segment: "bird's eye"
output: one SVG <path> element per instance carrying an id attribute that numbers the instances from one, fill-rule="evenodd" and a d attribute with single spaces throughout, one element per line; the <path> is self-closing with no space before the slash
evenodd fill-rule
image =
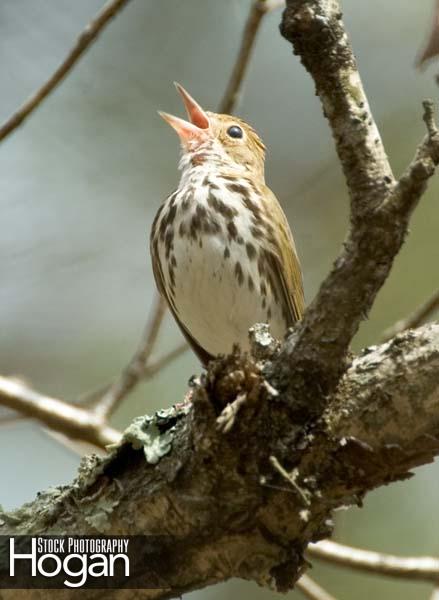
<path id="1" fill-rule="evenodd" d="M 243 138 L 243 132 L 242 128 L 236 125 L 233 125 L 228 128 L 227 133 L 230 137 L 238 139 Z"/>

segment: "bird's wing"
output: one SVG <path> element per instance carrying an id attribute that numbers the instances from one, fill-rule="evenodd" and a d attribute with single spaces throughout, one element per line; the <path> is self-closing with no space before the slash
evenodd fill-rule
<path id="1" fill-rule="evenodd" d="M 271 272 L 274 278 L 274 284 L 285 304 L 290 320 L 289 325 L 293 325 L 297 321 L 301 319 L 304 311 L 305 304 L 301 269 L 292 233 L 285 215 L 277 199 L 271 190 L 267 186 L 264 191 L 268 216 L 271 223 L 275 223 L 275 231 L 269 242 L 267 257 Z"/>
<path id="2" fill-rule="evenodd" d="M 166 301 L 173 315 L 175 320 L 186 340 L 201 362 L 203 366 L 207 366 L 208 362 L 214 358 L 214 357 L 198 344 L 180 320 L 178 314 L 171 297 L 167 293 L 161 264 L 156 243 L 154 239 L 154 223 L 153 226 L 150 243 L 150 251 L 154 278 L 159 292 Z"/>

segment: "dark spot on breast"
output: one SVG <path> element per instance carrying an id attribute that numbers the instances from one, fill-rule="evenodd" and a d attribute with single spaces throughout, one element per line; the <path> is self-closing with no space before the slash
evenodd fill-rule
<path id="1" fill-rule="evenodd" d="M 240 262 L 236 262 L 235 267 L 235 275 L 238 281 L 239 285 L 242 285 L 244 280 L 244 277 L 242 268 Z"/>
<path id="2" fill-rule="evenodd" d="M 227 204 L 218 198 L 213 194 L 209 194 L 207 201 L 208 205 L 216 212 L 228 219 L 231 219 L 238 214 L 238 211 L 233 207 L 228 206 Z"/>
<path id="3" fill-rule="evenodd" d="M 253 221 L 255 224 L 259 223 L 260 219 L 261 211 L 260 209 L 255 202 L 254 202 L 248 197 L 244 197 L 243 202 L 246 208 L 252 213 Z"/>
<path id="4" fill-rule="evenodd" d="M 199 204 L 198 204 L 196 208 L 196 215 L 201 219 L 205 218 L 207 213 L 207 211 L 205 207 L 203 205 Z"/>
<path id="5" fill-rule="evenodd" d="M 237 243 L 241 245 L 245 244 L 244 243 L 244 238 L 243 240 L 242 236 L 238 236 L 236 240 Z"/>
<path id="6" fill-rule="evenodd" d="M 258 272 L 261 278 L 264 278 L 266 268 L 265 267 L 265 263 L 264 258 L 261 254 L 258 259 L 258 263 L 257 264 L 258 268 Z M 264 286 L 265 288 L 265 284 L 264 282 Z"/>
<path id="7" fill-rule="evenodd" d="M 232 220 L 227 223 L 227 230 L 229 234 L 229 236 L 231 240 L 235 240 L 238 234 L 236 226 L 233 220 Z"/>
<path id="8" fill-rule="evenodd" d="M 251 276 L 249 274 L 248 276 L 248 287 L 250 292 L 253 292 L 255 288 L 253 280 Z"/>
<path id="9" fill-rule="evenodd" d="M 224 250 L 224 259 L 228 259 L 230 256 L 230 251 L 228 246 L 226 246 Z"/>
<path id="10" fill-rule="evenodd" d="M 256 254 L 256 250 L 253 244 L 249 242 L 246 243 L 246 248 L 247 254 L 249 259 L 252 260 L 255 258 Z"/>
<path id="11" fill-rule="evenodd" d="M 175 277 L 174 268 L 168 263 L 169 264 L 168 269 L 169 277 L 171 288 L 175 288 Z"/>
<path id="12" fill-rule="evenodd" d="M 241 195 L 245 198 L 249 195 L 249 188 L 241 184 L 233 183 L 231 183 L 226 185 L 227 189 L 232 192 L 237 193 Z"/>
<path id="13" fill-rule="evenodd" d="M 255 225 L 253 225 L 250 230 L 252 235 L 257 239 L 259 239 L 263 237 L 263 233 L 262 229 L 261 229 Z"/>
<path id="14" fill-rule="evenodd" d="M 197 239 L 198 234 L 200 230 L 200 220 L 196 214 L 194 216 L 193 214 L 190 224 L 190 237 L 195 240 Z"/>
<path id="15" fill-rule="evenodd" d="M 272 317 L 272 313 L 271 308 L 272 307 L 268 308 L 267 315 L 267 320 L 270 321 Z"/>
<path id="16" fill-rule="evenodd" d="M 260 292 L 261 296 L 266 297 L 267 293 L 267 289 L 266 286 L 265 281 L 261 281 L 260 288 Z"/>
<path id="17" fill-rule="evenodd" d="M 209 215 L 203 222 L 203 232 L 207 234 L 216 234 L 220 232 L 221 228 L 219 224 L 216 219 Z"/>
<path id="18" fill-rule="evenodd" d="M 163 219 L 166 223 L 168 225 L 172 225 L 173 222 L 175 218 L 177 210 L 177 208 L 175 204 L 173 204 L 169 210 L 164 216 Z"/>
<path id="19" fill-rule="evenodd" d="M 171 261 L 170 262 L 172 267 L 176 267 L 177 265 L 177 263 L 176 259 L 175 254 L 172 254 L 171 259 Z"/>
<path id="20" fill-rule="evenodd" d="M 156 214 L 152 224 L 151 230 L 151 234 L 152 236 L 156 236 L 157 235 L 159 230 L 157 229 L 158 223 L 158 222 L 163 211 L 165 206 L 163 203 L 159 208 Z"/>
<path id="21" fill-rule="evenodd" d="M 207 160 L 208 156 L 206 153 L 202 152 L 196 154 L 192 157 L 191 162 L 193 166 L 199 166 L 203 164 Z"/>
<path id="22" fill-rule="evenodd" d="M 180 237 L 184 237 L 185 236 L 187 232 L 186 231 L 186 226 L 184 222 L 182 221 L 180 224 L 178 232 L 179 232 Z"/>
<path id="23" fill-rule="evenodd" d="M 174 231 L 172 227 L 168 227 L 165 238 L 165 244 L 166 258 L 168 259 L 173 248 Z"/>

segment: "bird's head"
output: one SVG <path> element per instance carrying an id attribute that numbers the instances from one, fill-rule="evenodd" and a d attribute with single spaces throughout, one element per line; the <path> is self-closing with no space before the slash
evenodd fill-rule
<path id="1" fill-rule="evenodd" d="M 184 154 L 192 156 L 192 160 L 199 164 L 204 161 L 215 157 L 231 168 L 243 169 L 263 178 L 264 169 L 265 147 L 258 135 L 246 122 L 234 116 L 206 111 L 196 102 L 182 86 L 176 83 L 176 87 L 183 100 L 189 120 L 185 120 L 167 113 L 159 112 L 163 119 L 172 126 L 179 136 L 182 148 Z"/>

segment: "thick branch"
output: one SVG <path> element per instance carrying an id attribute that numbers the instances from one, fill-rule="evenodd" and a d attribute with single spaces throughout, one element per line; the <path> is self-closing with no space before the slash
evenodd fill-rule
<path id="1" fill-rule="evenodd" d="M 333 267 L 300 323 L 280 359 L 286 366 L 282 379 L 290 386 L 292 400 L 304 383 L 310 387 L 310 393 L 300 410 L 319 413 L 324 405 L 324 396 L 333 390 L 346 366 L 349 345 L 360 324 L 370 309 L 378 291 L 385 281 L 404 240 L 410 215 L 425 188 L 427 179 L 432 175 L 438 159 L 438 138 L 429 103 L 425 106 L 428 135 L 418 150 L 417 155 L 400 182 L 395 182 L 381 139 L 369 108 L 350 43 L 344 28 L 338 0 L 288 0 L 281 27 L 282 34 L 292 45 L 312 77 L 334 137 L 336 148 L 345 176 L 351 200 L 351 228 L 344 246 Z M 315 380 L 314 390 L 310 383 Z"/>
<path id="2" fill-rule="evenodd" d="M 172 591 L 145 591 L 145 598 L 166 598 L 234 577 L 249 579 L 287 591 L 304 570 L 302 554 L 309 542 L 329 535 L 331 509 L 357 501 L 371 488 L 405 477 L 411 467 L 430 461 L 439 451 L 439 325 L 432 325 L 401 335 L 393 342 L 374 348 L 354 360 L 329 405 L 322 425 L 303 435 L 299 446 L 292 445 L 288 397 L 274 392 L 251 362 L 236 355 L 212 363 L 202 384 L 193 388 L 193 405 L 160 413 L 154 418 L 140 418 L 125 432 L 124 443 L 105 459 L 85 458 L 75 485 L 44 494 L 12 515 L 0 513 L 0 533 L 110 533 L 137 534 L 142 532 L 171 534 L 156 551 L 168 557 L 162 574 Z M 218 432 L 216 418 L 239 386 L 247 395 L 247 403 L 242 407 L 230 436 Z M 270 457 L 274 455 L 289 473 L 294 470 L 295 483 L 304 491 L 309 501 L 305 506 L 302 495 L 271 467 Z M 385 418 L 376 416 L 394 414 L 395 422 Z M 397 435 L 402 423 L 410 424 Z"/>

